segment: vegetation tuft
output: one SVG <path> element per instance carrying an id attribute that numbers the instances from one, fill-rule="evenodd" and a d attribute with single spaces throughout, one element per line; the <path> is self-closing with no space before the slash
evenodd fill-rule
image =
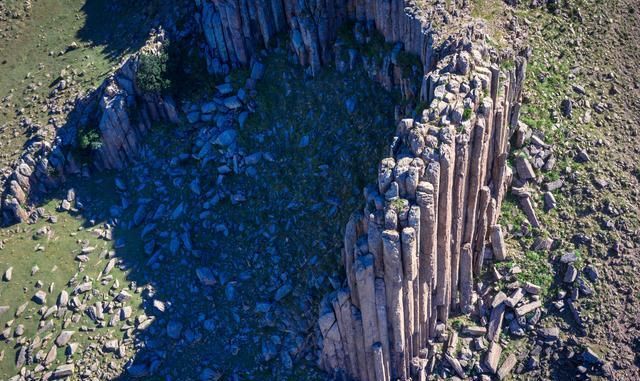
<path id="1" fill-rule="evenodd" d="M 472 112 L 471 108 L 465 108 L 463 112 L 462 119 L 464 121 L 466 121 L 470 119 L 472 115 Z"/>
<path id="2" fill-rule="evenodd" d="M 100 149 L 102 146 L 102 141 L 99 133 L 96 128 L 88 128 L 81 131 L 78 136 L 79 141 L 78 142 L 80 149 L 94 151 Z"/>
<path id="3" fill-rule="evenodd" d="M 159 54 L 155 54 L 147 53 L 141 54 L 137 74 L 137 83 L 142 91 L 152 93 L 166 93 L 171 87 L 171 81 L 168 74 L 168 66 L 169 56 L 166 52 L 162 52 Z"/>

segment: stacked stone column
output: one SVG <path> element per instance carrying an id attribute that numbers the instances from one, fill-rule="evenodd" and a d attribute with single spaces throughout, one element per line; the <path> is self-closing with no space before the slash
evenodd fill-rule
<path id="1" fill-rule="evenodd" d="M 491 53 L 482 40 L 456 44 L 459 48 L 444 55 L 423 83 L 423 100 L 430 106 L 423 112 L 421 120 L 405 119 L 399 123 L 389 157 L 381 159 L 377 186 L 365 190 L 366 205 L 363 211 L 354 213 L 346 229 L 345 250 L 346 287 L 328 296 L 321 307 L 321 320 L 324 324 L 321 363 L 326 370 L 361 380 L 406 380 L 428 372 L 426 358 L 434 341 L 439 340 L 451 311 L 466 313 L 473 312 L 476 296 L 475 281 L 481 273 L 487 252 L 491 252 L 490 240 L 495 239 L 496 259 L 505 259 L 501 229 L 496 222 L 510 174 L 506 161 L 511 120 L 519 105 L 519 91 L 526 64 L 525 59 L 517 58 L 514 70 L 502 70 L 490 61 Z M 351 314 L 343 313 L 347 304 L 356 311 Z"/>
<path id="2" fill-rule="evenodd" d="M 451 3 L 449 7 L 433 7 L 418 10 L 414 3 L 402 0 L 256 0 L 198 0 L 199 18 L 206 44 L 209 69 L 213 72 L 227 72 L 232 68 L 248 65 L 252 57 L 262 48 L 271 46 L 279 33 L 288 32 L 291 38 L 291 46 L 301 64 L 310 67 L 315 74 L 322 66 L 331 62 L 332 46 L 340 29 L 347 20 L 372 23 L 389 43 L 402 42 L 406 51 L 418 55 L 427 66 L 431 64 L 433 39 L 431 21 L 435 19 L 441 25 L 453 21 L 454 14 L 464 9 L 464 4 L 457 2 Z"/>

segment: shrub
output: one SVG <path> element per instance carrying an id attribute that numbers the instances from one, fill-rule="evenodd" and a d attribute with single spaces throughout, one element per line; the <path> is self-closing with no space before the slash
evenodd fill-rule
<path id="1" fill-rule="evenodd" d="M 101 148 L 103 144 L 99 133 L 96 128 L 86 128 L 79 131 L 78 136 L 78 144 L 81 150 L 86 152 L 89 151 L 93 151 L 97 150 Z"/>
<path id="2" fill-rule="evenodd" d="M 150 54 L 144 53 L 140 56 L 137 74 L 137 83 L 141 90 L 145 92 L 158 93 L 166 92 L 171 86 L 171 82 L 168 77 L 168 71 L 167 67 L 168 59 L 168 55 L 165 51 L 159 54 Z"/>
<path id="3" fill-rule="evenodd" d="M 465 108 L 463 112 L 462 119 L 464 121 L 466 121 L 470 119 L 472 115 L 472 112 L 471 108 Z"/>

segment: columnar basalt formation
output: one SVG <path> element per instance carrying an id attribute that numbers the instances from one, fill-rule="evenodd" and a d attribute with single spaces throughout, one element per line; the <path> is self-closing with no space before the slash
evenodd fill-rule
<path id="1" fill-rule="evenodd" d="M 321 66 L 332 62 L 333 44 L 341 27 L 349 20 L 372 23 L 388 43 L 402 42 L 406 51 L 418 55 L 423 63 L 430 65 L 433 61 L 433 24 L 443 25 L 448 23 L 465 8 L 466 1 L 441 2 L 427 8 L 417 9 L 416 1 L 392 0 L 262 0 L 255 1 L 240 0 L 196 0 L 200 9 L 200 21 L 206 40 L 210 72 L 225 73 L 234 67 L 246 66 L 257 51 L 272 44 L 280 33 L 289 33 L 292 48 L 302 65 L 309 66 L 314 74 Z"/>
<path id="2" fill-rule="evenodd" d="M 166 39 L 164 31 L 160 30 L 152 35 L 143 48 L 137 53 L 127 58 L 101 86 L 87 95 L 77 99 L 75 108 L 66 125 L 59 130 L 53 141 L 34 141 L 17 161 L 10 175 L 0 181 L 0 223 L 5 224 L 29 220 L 29 214 L 25 207 L 34 196 L 42 195 L 57 188 L 66 177 L 73 175 L 88 174 L 90 164 L 97 169 L 121 169 L 131 160 L 136 157 L 144 135 L 154 121 L 178 122 L 178 111 L 172 98 L 155 93 L 145 93 L 137 83 L 136 76 L 141 54 L 161 54 Z M 78 156 L 78 137 L 79 131 L 94 125 L 101 141 L 100 147 L 92 153 L 90 162 L 82 163 Z"/>
<path id="3" fill-rule="evenodd" d="M 481 34 L 473 34 L 470 39 L 459 40 L 452 44 L 430 73 L 426 73 L 422 86 L 422 99 L 427 105 L 420 120 L 406 119 L 400 121 L 388 157 L 381 159 L 377 186 L 365 189 L 366 207 L 352 216 L 345 233 L 343 255 L 347 281 L 345 288 L 328 296 L 321 307 L 320 328 L 323 339 L 321 365 L 325 370 L 360 380 L 421 379 L 427 371 L 431 343 L 443 334 L 450 311 L 473 312 L 477 298 L 475 283 L 492 244 L 495 259 L 504 260 L 505 250 L 500 226 L 496 224 L 501 204 L 512 175 L 506 162 L 511 128 L 517 121 L 522 85 L 526 69 L 526 59 L 517 56 L 513 69 L 501 69 L 494 53 L 484 42 Z"/>

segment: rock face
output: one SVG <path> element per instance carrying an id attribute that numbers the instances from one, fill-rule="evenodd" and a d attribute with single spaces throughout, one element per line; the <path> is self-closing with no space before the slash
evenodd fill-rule
<path id="1" fill-rule="evenodd" d="M 100 135 L 101 146 L 93 153 L 91 163 L 97 169 L 121 169 L 128 162 L 137 155 L 142 138 L 154 121 L 178 122 L 177 110 L 174 101 L 168 96 L 143 92 L 135 81 L 141 54 L 161 54 L 165 40 L 165 33 L 161 30 L 153 33 L 145 46 L 137 53 L 127 58 L 101 86 L 84 97 L 79 97 L 69 122 L 59 130 L 54 141 L 34 141 L 17 161 L 11 174 L 4 181 L 0 179 L 0 222 L 4 225 L 29 219 L 26 205 L 34 198 L 57 188 L 66 176 L 79 174 L 89 168 L 82 168 L 76 152 L 78 131 L 92 125 Z"/>
<path id="2" fill-rule="evenodd" d="M 405 50 L 419 56 L 424 64 L 430 65 L 433 61 L 432 41 L 433 37 L 432 21 L 440 24 L 449 22 L 452 14 L 456 14 L 463 6 L 463 2 L 456 1 L 445 6 L 436 6 L 424 11 L 414 11 L 412 3 L 401 0 L 304 0 L 260 0 L 256 1 L 238 0 L 198 0 L 199 20 L 206 39 L 207 47 L 209 71 L 219 73 L 226 73 L 232 68 L 248 65 L 252 57 L 262 48 L 272 45 L 278 34 L 285 32 L 290 34 L 291 45 L 301 64 L 311 67 L 312 73 L 316 73 L 320 67 L 332 61 L 333 44 L 341 27 L 350 21 L 358 21 L 373 24 L 389 43 L 402 42 Z"/>
<path id="3" fill-rule="evenodd" d="M 354 213 L 346 227 L 343 256 L 345 263 L 347 287 L 327 296 L 321 306 L 319 323 L 322 336 L 321 366 L 328 371 L 361 380 L 422 378 L 411 371 L 425 359 L 418 357 L 425 348 L 430 351 L 430 343 L 441 334 L 451 309 L 470 312 L 474 306 L 476 287 L 473 280 L 481 271 L 487 246 L 493 234 L 503 198 L 512 177 L 511 170 L 506 163 L 510 133 L 517 124 L 521 90 L 526 68 L 526 59 L 515 57 L 515 69 L 502 70 L 495 59 L 496 55 L 485 43 L 481 34 L 470 33 L 466 39 L 454 42 L 423 80 L 421 98 L 427 105 L 420 121 L 406 118 L 400 122 L 388 157 L 381 160 L 377 186 L 365 189 L 366 206 L 363 211 Z M 505 257 L 503 242 L 496 242 L 500 260 Z"/>

